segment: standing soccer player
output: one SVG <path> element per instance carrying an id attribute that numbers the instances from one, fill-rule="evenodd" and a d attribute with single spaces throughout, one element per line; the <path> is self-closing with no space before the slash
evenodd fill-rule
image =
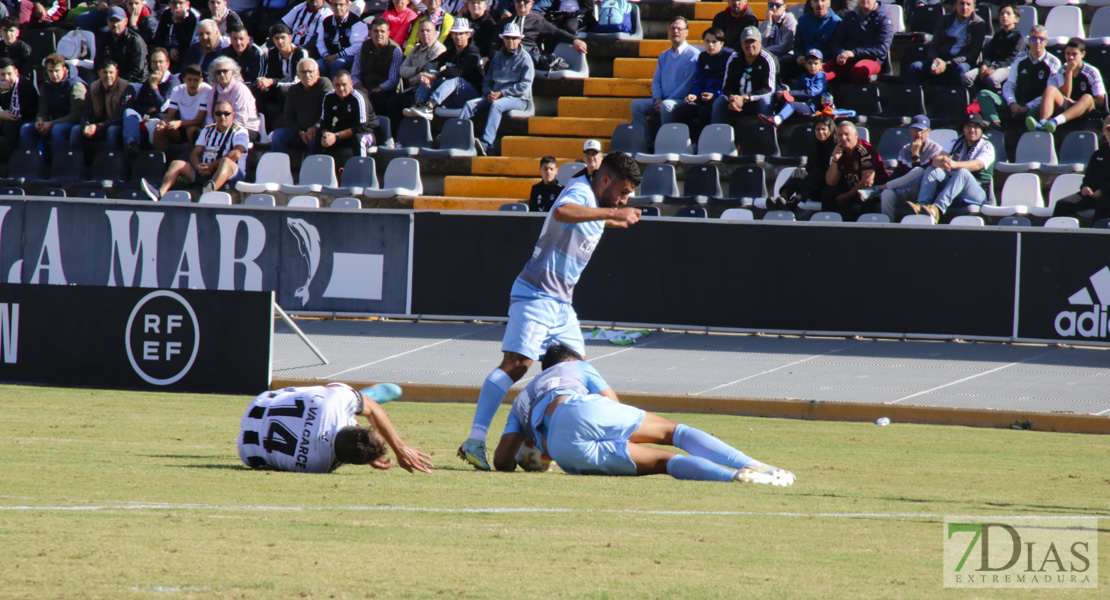
<path id="1" fill-rule="evenodd" d="M 523 377 L 550 344 L 561 343 L 584 355 L 585 351 L 579 323 L 571 302 L 574 287 L 601 237 L 605 227 L 627 228 L 639 220 L 640 210 L 623 206 L 642 178 L 634 158 L 624 153 L 614 152 L 607 155 L 591 179 L 575 178 L 562 192 L 547 217 L 531 258 L 516 279 L 512 288 L 508 322 L 502 345 L 503 357 L 501 365 L 489 374 L 482 386 L 469 438 L 459 447 L 458 456 L 480 470 L 490 471 L 485 441 L 498 407 L 512 385 Z"/>

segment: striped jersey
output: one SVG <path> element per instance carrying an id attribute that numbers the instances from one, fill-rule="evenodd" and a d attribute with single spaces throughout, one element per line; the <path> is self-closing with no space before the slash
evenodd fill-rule
<path id="1" fill-rule="evenodd" d="M 243 150 L 237 163 L 241 174 L 246 172 L 246 158 L 247 152 L 251 147 L 248 131 L 234 122 L 226 131 L 220 132 L 215 124 L 208 125 L 201 132 L 195 145 L 203 147 L 202 162 L 211 162 L 230 153 L 237 146 L 241 146 Z"/>
<path id="2" fill-rule="evenodd" d="M 1026 52 L 1018 56 L 1013 63 L 1007 80 L 1003 86 L 1002 96 L 1007 104 L 1017 103 L 1033 108 L 1040 106 L 1044 91 L 1048 85 L 1058 87 L 1062 84 L 1061 71 L 1061 61 L 1056 57 L 1046 51 L 1040 60 L 1034 59 Z"/>
<path id="3" fill-rule="evenodd" d="M 945 151 L 953 161 L 958 162 L 977 160 L 983 162 L 984 168 L 975 174 L 981 184 L 985 185 L 991 181 L 993 176 L 993 168 L 995 160 L 995 151 L 993 143 L 985 135 L 973 146 L 969 147 L 965 137 L 961 135 L 946 146 Z"/>
<path id="4" fill-rule="evenodd" d="M 1094 97 L 1102 96 L 1106 93 L 1101 75 L 1098 69 L 1086 62 L 1081 65 L 1079 74 L 1073 76 L 1071 91 L 1069 98 L 1073 100 L 1077 100 L 1087 93 Z"/>
<path id="5" fill-rule="evenodd" d="M 249 404 L 241 419 L 241 428 L 238 439 L 238 452 L 243 463 L 253 468 L 268 468 L 285 471 L 316 473 L 330 472 L 342 464 L 336 460 L 333 446 L 335 434 L 342 428 L 357 424 L 354 416 L 362 411 L 362 399 L 359 393 L 344 384 L 331 384 L 326 386 L 296 387 L 270 391 L 260 394 Z"/>
<path id="6" fill-rule="evenodd" d="M 301 2 L 292 9 L 283 17 L 282 22 L 291 29 L 292 41 L 294 45 L 312 49 L 316 49 L 316 42 L 323 20 L 333 14 L 331 8 L 325 3 L 319 10 L 313 11 L 308 10 L 307 2 Z"/>

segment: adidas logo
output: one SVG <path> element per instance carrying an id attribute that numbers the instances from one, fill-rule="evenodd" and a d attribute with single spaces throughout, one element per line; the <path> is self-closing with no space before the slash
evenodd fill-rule
<path id="1" fill-rule="evenodd" d="M 1110 267 L 1105 267 L 1089 277 L 1090 287 L 1085 286 L 1067 299 L 1070 305 L 1091 307 L 1091 309 L 1083 312 L 1065 310 L 1058 313 L 1055 319 L 1055 330 L 1058 335 L 1068 337 L 1107 338 L 1107 316 L 1110 305 Z M 1091 288 L 1097 300 L 1091 296 Z"/>

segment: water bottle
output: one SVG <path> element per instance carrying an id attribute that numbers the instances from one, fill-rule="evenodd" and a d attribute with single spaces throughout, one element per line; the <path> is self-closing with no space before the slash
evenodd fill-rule
<path id="1" fill-rule="evenodd" d="M 874 422 L 875 425 L 880 426 L 886 426 L 890 424 L 890 419 L 886 417 L 881 417 Z"/>

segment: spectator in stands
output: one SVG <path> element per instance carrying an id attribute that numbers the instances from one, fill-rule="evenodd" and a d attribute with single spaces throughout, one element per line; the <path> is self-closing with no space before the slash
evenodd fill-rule
<path id="1" fill-rule="evenodd" d="M 203 73 L 198 65 L 186 65 L 181 75 L 183 83 L 171 90 L 168 100 L 168 107 L 165 117 L 155 126 L 152 144 L 155 149 L 164 152 L 168 149 L 168 143 L 191 143 L 204 125 L 208 117 L 212 95 L 212 88 L 203 80 Z"/>
<path id="2" fill-rule="evenodd" d="M 108 10 L 108 32 L 97 37 L 97 60 L 110 59 L 117 64 L 120 72 L 120 77 L 129 81 L 145 81 L 148 76 L 147 53 L 147 45 L 137 32 L 129 29 L 127 15 L 123 9 L 117 6 Z"/>
<path id="3" fill-rule="evenodd" d="M 1040 120 L 1031 115 L 1026 118 L 1026 125 L 1029 131 L 1042 130 L 1052 133 L 1059 126 L 1068 121 L 1077 119 L 1096 110 L 1106 110 L 1106 92 L 1100 72 L 1095 67 L 1083 61 L 1086 55 L 1086 45 L 1080 38 L 1071 38 L 1067 43 L 1065 51 L 1065 61 L 1061 69 L 1059 86 L 1049 84 L 1043 93 L 1040 108 Z"/>
<path id="4" fill-rule="evenodd" d="M 281 6 L 281 10 L 284 11 L 286 4 L 284 0 L 275 0 L 268 2 L 263 2 L 259 0 L 227 0 L 229 9 L 239 16 L 243 26 L 249 33 L 257 30 L 262 17 L 267 11 L 267 7 L 276 7 L 279 3 Z M 232 28 L 229 25 L 227 33 L 229 35 Z"/>
<path id="5" fill-rule="evenodd" d="M 360 90 L 354 89 L 352 79 L 349 73 L 342 71 L 336 74 L 333 84 L 334 89 L 324 96 L 321 118 L 316 125 L 316 151 L 334 157 L 337 164 L 342 165 L 353 156 L 366 156 L 375 144 L 375 139 L 372 132 L 380 127 L 379 122 L 369 101 Z"/>
<path id="6" fill-rule="evenodd" d="M 40 140 L 51 140 L 52 157 L 68 150 L 68 141 L 71 130 L 79 125 L 83 116 L 88 87 L 68 67 L 60 54 L 51 54 L 44 60 L 45 70 L 45 79 L 40 86 L 40 93 L 36 120 L 32 123 L 25 123 L 20 130 L 20 144 L 22 148 L 31 149 L 37 148 Z M 5 134 L 5 142 L 10 141 Z"/>
<path id="7" fill-rule="evenodd" d="M 35 117 L 39 103 L 38 93 L 31 79 L 20 75 L 18 68 L 11 58 L 0 58 L 0 140 L 0 162 L 7 163 L 14 148 L 18 147 L 21 128 Z"/>
<path id="8" fill-rule="evenodd" d="M 831 115 L 819 116 L 813 126 L 814 139 L 804 167 L 795 170 L 780 189 L 779 196 L 768 201 L 768 208 L 791 210 L 799 203 L 805 201 L 820 201 L 822 190 L 826 187 L 825 180 L 833 151 L 837 144 L 835 133 L 836 125 Z"/>
<path id="9" fill-rule="evenodd" d="M 403 48 L 408 38 L 413 23 L 418 17 L 417 13 L 409 7 L 410 0 L 390 0 L 390 8 L 385 11 L 381 16 L 390 26 L 390 39 L 398 46 Z"/>
<path id="10" fill-rule="evenodd" d="M 292 44 L 309 50 L 313 58 L 321 58 L 315 55 L 317 47 L 317 38 L 325 18 L 332 15 L 332 10 L 326 6 L 324 0 L 306 0 L 296 6 L 283 17 L 282 22 L 290 31 Z"/>
<path id="11" fill-rule="evenodd" d="M 543 157 L 540 162 L 540 171 L 541 181 L 532 186 L 529 201 L 529 210 L 533 212 L 548 212 L 564 188 L 557 180 L 557 162 L 555 157 L 549 155 Z"/>
<path id="12" fill-rule="evenodd" d="M 809 5 L 813 9 L 811 13 L 805 14 L 799 19 L 794 38 L 793 61 L 785 63 L 782 75 L 785 80 L 791 80 L 799 74 L 804 71 L 805 58 L 811 49 L 819 49 L 823 56 L 831 57 L 835 56 L 833 47 L 837 31 L 841 24 L 842 19 L 831 11 L 829 0 L 809 0 Z"/>
<path id="13" fill-rule="evenodd" d="M 808 116 L 818 112 L 824 108 L 825 102 L 823 98 L 827 92 L 827 73 L 822 70 L 824 60 L 820 51 L 816 49 L 808 51 L 805 64 L 807 72 L 799 76 L 793 89 L 775 92 L 775 98 L 783 104 L 778 114 L 771 116 L 764 114 L 759 115 L 760 119 L 776 127 L 780 126 L 783 122 L 795 113 Z"/>
<path id="14" fill-rule="evenodd" d="M 86 108 L 81 127 L 71 129 L 70 140 L 70 148 L 74 150 L 82 150 L 86 141 L 106 140 L 108 151 L 119 151 L 126 145 L 129 149 L 137 147 L 140 134 L 140 119 L 134 111 L 129 114 L 125 113 L 133 104 L 135 97 L 135 91 L 128 81 L 119 77 L 118 66 L 109 59 L 100 61 L 98 69 L 98 79 L 91 84 L 87 97 Z"/>
<path id="15" fill-rule="evenodd" d="M 1080 211 L 1094 208 L 1094 220 L 1110 217 L 1110 195 L 1107 191 L 1110 186 L 1110 116 L 1102 121 L 1102 131 L 1105 141 L 1088 160 L 1079 192 L 1059 199 L 1055 205 L 1053 216 L 1075 216 Z"/>
<path id="16" fill-rule="evenodd" d="M 160 48 L 155 48 L 150 54 L 150 76 L 148 80 L 142 83 L 138 89 L 134 103 L 128 110 L 132 110 L 140 117 L 141 131 L 141 139 L 149 139 L 155 129 L 160 122 L 164 106 L 168 103 L 171 91 L 181 84 L 178 76 L 169 70 L 170 64 L 167 50 Z M 132 153 L 138 150 L 138 144 L 129 148 Z"/>
<path id="17" fill-rule="evenodd" d="M 1020 19 L 1020 14 L 1014 4 L 1008 4 L 1001 7 L 999 15 L 999 26 L 990 41 L 983 48 L 982 56 L 976 68 L 971 69 L 964 77 L 964 86 L 968 88 L 978 88 L 1000 93 L 1010 71 L 1010 66 L 1026 46 L 1025 35 L 1015 28 Z"/>
<path id="18" fill-rule="evenodd" d="M 721 95 L 727 63 L 734 53 L 725 47 L 723 32 L 715 27 L 711 27 L 702 34 L 704 51 L 697 56 L 696 72 L 692 88 L 681 105 L 676 106 L 672 116 L 674 121 L 686 123 L 690 127 L 692 139 L 697 140 L 703 128 L 712 122 L 712 113 L 714 101 Z"/>
<path id="19" fill-rule="evenodd" d="M 526 110 L 531 99 L 535 68 L 531 58 L 522 48 L 523 36 L 516 23 L 510 22 L 500 36 L 505 47 L 491 58 L 483 83 L 482 97 L 467 102 L 459 118 L 471 119 L 478 114 L 488 111 L 486 126 L 482 135 L 476 142 L 478 153 L 483 156 L 492 149 L 497 138 L 497 133 L 503 114 L 511 110 Z"/>
<path id="20" fill-rule="evenodd" d="M 252 141 L 257 139 L 260 124 L 255 99 L 249 88 L 243 83 L 239 66 L 235 61 L 227 57 L 220 57 L 213 61 L 208 71 L 208 80 L 212 82 L 212 101 L 210 105 L 214 107 L 221 101 L 229 101 L 234 109 L 234 119 L 236 123 L 248 131 Z M 209 115 L 207 120 L 210 124 L 215 122 L 214 115 Z"/>
<path id="21" fill-rule="evenodd" d="M 594 139 L 589 139 L 584 143 L 583 150 L 583 159 L 584 167 L 571 174 L 570 179 L 581 177 L 585 177 L 589 181 L 600 166 L 605 156 L 601 152 L 602 147 L 599 141 Z"/>
<path id="22" fill-rule="evenodd" d="M 977 97 L 983 119 L 992 127 L 1001 129 L 1000 117 L 1019 119 L 1031 110 L 1039 107 L 1045 90 L 1048 85 L 1062 86 L 1061 63 L 1057 58 L 1046 51 L 1047 31 L 1042 25 L 1037 25 L 1032 28 L 1028 41 L 1028 51 L 1019 56 L 1012 65 L 1001 95 L 985 89 L 980 91 Z"/>
<path id="23" fill-rule="evenodd" d="M 350 70 L 358 53 L 369 34 L 368 26 L 358 16 L 350 12 L 350 0 L 332 0 L 332 14 L 323 20 L 317 42 L 317 52 L 320 57 L 319 62 L 320 74 L 330 76 L 341 70 Z"/>
<path id="24" fill-rule="evenodd" d="M 980 115 L 972 113 L 963 127 L 963 135 L 955 139 L 925 170 L 916 202 L 908 203 L 914 213 L 930 215 L 935 223 L 939 222 L 942 214 L 950 212 L 967 213 L 970 205 L 982 205 L 988 201 L 995 157 L 994 146 L 983 134 L 986 124 Z"/>
<path id="25" fill-rule="evenodd" d="M 939 82 L 955 86 L 963 86 L 968 71 L 977 64 L 988 28 L 986 22 L 974 12 L 975 0 L 956 0 L 954 12 L 941 18 L 931 40 L 927 46 L 927 61 L 917 61 L 910 64 L 906 76 L 907 80 L 914 85 L 921 85 L 927 81 L 931 83 Z"/>
<path id="26" fill-rule="evenodd" d="M 415 90 L 423 86 L 424 74 L 426 69 L 434 68 L 436 60 L 447 50 L 438 40 L 438 32 L 435 25 L 431 20 L 420 21 L 417 26 L 418 42 L 404 59 L 399 72 L 402 83 L 402 91 L 391 98 L 387 104 L 388 115 L 392 122 L 399 123 L 402 118 L 402 110 L 411 106 L 415 103 Z"/>
<path id="27" fill-rule="evenodd" d="M 412 107 L 403 111 L 404 116 L 423 118 L 431 121 L 436 106 L 443 105 L 453 108 L 460 108 L 468 101 L 480 97 L 480 92 L 484 78 L 482 59 L 475 44 L 470 43 L 471 33 L 467 19 L 461 17 L 455 20 L 451 32 L 451 45 L 444 54 L 439 57 L 432 66 L 420 74 L 420 83 L 414 93 L 414 103 Z"/>
<path id="28" fill-rule="evenodd" d="M 253 88 L 257 85 L 257 79 L 262 73 L 265 61 L 264 52 L 252 42 L 248 31 L 244 26 L 230 30 L 229 35 L 230 41 L 229 46 L 223 49 L 219 55 L 231 58 L 239 64 L 244 83 Z"/>
<path id="29" fill-rule="evenodd" d="M 215 22 L 222 38 L 227 42 L 230 31 L 243 27 L 243 21 L 237 13 L 229 9 L 227 0 L 208 0 L 210 19 Z"/>
<path id="30" fill-rule="evenodd" d="M 313 153 L 315 149 L 316 126 L 321 114 L 325 95 L 334 89 L 330 79 L 321 76 L 320 66 L 310 58 L 304 58 L 297 66 L 298 83 L 287 90 L 283 116 L 279 128 L 273 131 L 271 142 L 273 151 L 288 153 L 296 149 Z"/>
<path id="31" fill-rule="evenodd" d="M 754 120 L 757 116 L 770 114 L 773 95 L 776 85 L 778 64 L 774 56 L 762 49 L 760 35 L 756 27 L 748 27 L 742 37 L 743 50 L 733 55 L 728 62 L 721 96 L 714 102 L 715 122 L 729 122 L 736 131 L 742 131 L 746 121 Z M 741 149 L 743 140 L 739 140 L 737 145 L 738 153 Z"/>
<path id="32" fill-rule="evenodd" d="M 741 34 L 747 27 L 759 27 L 759 21 L 748 5 L 748 0 L 728 0 L 728 8 L 715 15 L 712 21 L 712 26 L 724 32 L 724 46 L 736 52 L 740 52 L 742 48 Z"/>
<path id="33" fill-rule="evenodd" d="M 501 20 L 501 31 L 504 31 L 509 23 L 514 23 L 523 36 L 522 48 L 533 58 L 537 70 L 546 71 L 566 69 L 569 65 L 562 59 L 544 51 L 543 44 L 552 47 L 558 43 L 570 43 L 580 54 L 586 54 L 588 50 L 586 43 L 565 31 L 557 28 L 545 19 L 542 12 L 534 12 L 532 9 L 534 5 L 533 0 L 514 0 L 515 15 Z"/>
<path id="34" fill-rule="evenodd" d="M 854 84 L 861 85 L 869 83 L 880 74 L 889 62 L 890 49 L 893 39 L 893 22 L 886 10 L 875 0 L 859 0 L 857 8 L 846 13 L 843 18 L 833 43 L 834 49 L 830 57 L 831 70 L 835 77 L 849 79 Z"/>
<path id="35" fill-rule="evenodd" d="M 217 23 L 210 19 L 204 19 L 197 24 L 196 33 L 196 41 L 190 45 L 184 56 L 182 64 L 197 64 L 204 70 L 208 68 L 212 61 L 219 56 L 226 45 L 221 37 Z"/>
<path id="36" fill-rule="evenodd" d="M 365 43 L 357 56 L 351 75 L 356 88 L 366 94 L 376 112 L 384 112 L 390 99 L 396 92 L 400 79 L 399 71 L 403 60 L 403 53 L 400 47 L 390 36 L 390 23 L 381 17 L 376 17 L 370 25 L 370 43 Z"/>
<path id="37" fill-rule="evenodd" d="M 898 164 L 889 181 L 873 191 L 880 192 L 881 212 L 894 221 L 900 212 L 908 212 L 909 208 L 908 202 L 915 200 L 918 196 L 921 179 L 927 167 L 943 150 L 940 144 L 928 138 L 932 126 L 926 115 L 917 115 L 912 120 L 910 125 L 911 141 L 900 150 L 897 158 Z"/>
<path id="38" fill-rule="evenodd" d="M 32 50 L 29 44 L 19 39 L 20 33 L 19 23 L 16 19 L 9 17 L 0 20 L 0 58 L 10 58 L 21 72 L 31 73 L 33 67 L 31 59 Z"/>
<path id="39" fill-rule="evenodd" d="M 768 0 L 766 17 L 759 26 L 763 42 L 764 49 L 777 57 L 780 61 L 785 59 L 793 53 L 795 33 L 797 26 L 797 20 L 794 15 L 786 10 L 785 0 Z"/>
<path id="40" fill-rule="evenodd" d="M 553 0 L 550 6 L 545 12 L 545 18 L 558 28 L 575 36 L 582 26 L 587 14 L 595 24 L 598 20 L 593 14 L 596 5 L 599 10 L 604 2 L 596 4 L 591 0 Z M 633 33 L 629 31 L 625 33 Z"/>
<path id="41" fill-rule="evenodd" d="M 261 75 L 255 81 L 255 86 L 251 88 L 257 105 L 265 115 L 269 122 L 274 122 L 282 110 L 285 102 L 285 90 L 295 84 L 297 65 L 305 58 L 309 57 L 308 50 L 294 44 L 292 35 L 286 24 L 278 23 L 271 27 L 270 38 L 272 46 L 266 52 Z M 241 110 L 237 107 L 236 113 L 240 114 Z"/>
<path id="42" fill-rule="evenodd" d="M 169 0 L 168 7 L 159 14 L 158 23 L 151 45 L 169 50 L 171 60 L 171 64 L 175 71 L 179 69 L 185 53 L 195 36 L 196 27 L 199 20 L 199 14 L 195 9 L 191 8 L 189 0 Z"/>
<path id="43" fill-rule="evenodd" d="M 33 28 L 51 26 L 64 20 L 68 10 L 68 0 L 20 0 L 20 22 L 24 27 Z"/>
<path id="44" fill-rule="evenodd" d="M 405 46 L 403 50 L 405 55 L 409 55 L 418 41 L 420 25 L 425 22 L 431 22 L 435 27 L 438 37 L 437 41 L 441 44 L 445 44 L 449 31 L 453 25 L 455 17 L 444 10 L 440 0 L 425 0 L 424 12 L 413 22 L 410 33 L 406 40 Z"/>
<path id="45" fill-rule="evenodd" d="M 698 67 L 699 51 L 687 43 L 689 28 L 688 20 L 680 16 L 672 19 L 668 27 L 668 34 L 671 47 L 659 55 L 653 77 L 652 88 L 652 98 L 635 99 L 631 103 L 631 113 L 633 125 L 640 131 L 643 138 L 644 147 L 651 149 L 654 145 L 654 130 L 658 129 L 658 125 L 672 123 L 675 119 L 675 110 L 684 103 L 686 98 L 692 90 Z"/>
<path id="46" fill-rule="evenodd" d="M 471 28 L 474 30 L 472 42 L 483 58 L 488 58 L 497 52 L 497 36 L 500 30 L 499 19 L 488 10 L 488 0 L 467 0 L 467 12 Z"/>
<path id="47" fill-rule="evenodd" d="M 127 16 L 129 29 L 139 34 L 141 38 L 145 41 L 153 39 L 158 23 L 157 19 L 153 17 L 150 8 L 141 0 L 125 0 L 123 7 Z M 104 25 L 107 25 L 107 9 L 104 12 Z M 97 30 L 103 29 L 103 26 L 94 28 Z"/>
<path id="48" fill-rule="evenodd" d="M 203 129 L 187 161 L 177 160 L 170 163 L 159 187 L 155 189 L 145 180 L 141 180 L 142 188 L 151 199 L 156 201 L 166 194 L 181 177 L 189 182 L 196 182 L 198 178 L 206 180 L 202 188 L 204 192 L 220 190 L 226 184 L 240 180 L 244 177 L 246 169 L 246 155 L 251 146 L 248 131 L 236 122 L 234 108 L 230 102 L 222 100 L 216 103 L 213 111 L 215 121 Z"/>
<path id="49" fill-rule="evenodd" d="M 839 212 L 847 220 L 855 220 L 863 212 L 874 212 L 879 199 L 869 198 L 865 201 L 860 193 L 861 190 L 886 183 L 888 176 L 881 158 L 875 148 L 868 143 L 859 139 L 856 125 L 846 120 L 840 124 L 838 130 L 838 145 L 833 149 L 825 180 L 827 187 L 821 192 L 822 210 Z"/>
<path id="50" fill-rule="evenodd" d="M 830 10 L 838 16 L 842 18 L 849 12 L 856 9 L 858 2 L 857 0 L 832 0 L 830 4 Z M 813 5 L 807 2 L 803 10 L 803 14 L 813 14 Z M 917 4 L 938 4 L 942 0 L 917 0 Z M 943 0 L 946 5 L 950 5 L 954 0 Z M 908 3 L 913 0 L 908 0 L 907 5 Z"/>

